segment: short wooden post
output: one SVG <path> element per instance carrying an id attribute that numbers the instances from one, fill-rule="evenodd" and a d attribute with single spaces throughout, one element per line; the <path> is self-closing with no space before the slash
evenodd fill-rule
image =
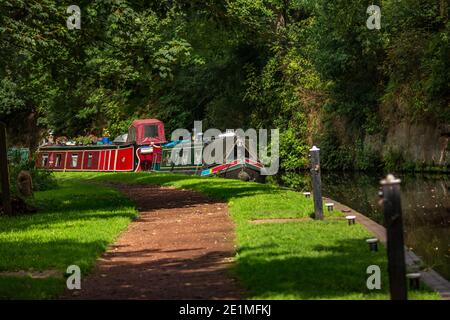
<path id="1" fill-rule="evenodd" d="M 393 175 L 388 175 L 385 179 L 381 181 L 382 189 L 384 213 L 385 222 L 387 229 L 387 243 L 388 265 L 391 300 L 407 300 L 406 267 L 405 262 L 404 241 L 402 215 L 401 201 L 400 198 L 400 179 L 396 179 Z"/>
<path id="2" fill-rule="evenodd" d="M 377 252 L 378 250 L 378 244 L 379 240 L 375 238 L 371 238 L 373 239 L 367 239 L 366 241 L 369 245 L 369 250 L 373 252 Z"/>
<path id="3" fill-rule="evenodd" d="M 315 220 L 323 220 L 323 205 L 321 187 L 320 159 L 320 149 L 315 146 L 310 150 L 311 170 L 314 202 L 315 216 Z"/>
<path id="4" fill-rule="evenodd" d="M 9 182 L 8 163 L 7 153 L 6 134 L 6 125 L 0 121 L 0 172 L 1 186 L 2 202 L 3 210 L 6 215 L 11 215 L 12 211 L 11 203 L 10 188 Z"/>
<path id="5" fill-rule="evenodd" d="M 411 289 L 415 289 L 416 290 L 420 289 L 420 282 L 421 274 L 419 273 L 410 273 L 405 276 L 409 279 L 409 284 Z"/>
<path id="6" fill-rule="evenodd" d="M 346 221 L 347 219 L 348 223 L 349 226 L 357 224 L 356 223 L 356 216 L 346 216 Z"/>

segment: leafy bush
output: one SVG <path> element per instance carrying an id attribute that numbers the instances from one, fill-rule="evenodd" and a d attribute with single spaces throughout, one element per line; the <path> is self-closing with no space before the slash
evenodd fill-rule
<path id="1" fill-rule="evenodd" d="M 35 159 L 27 160 L 22 160 L 16 157 L 13 157 L 12 161 L 10 161 L 9 171 L 10 177 L 11 190 L 13 194 L 18 194 L 17 185 L 17 177 L 21 171 L 28 171 L 32 178 L 33 187 L 33 191 L 42 191 L 51 189 L 56 187 L 57 183 L 53 173 L 47 170 L 37 169 Z"/>
<path id="2" fill-rule="evenodd" d="M 321 160 L 321 165 L 323 169 L 330 170 L 349 170 L 354 169 L 354 160 L 353 153 L 350 146 L 342 145 L 337 136 L 337 134 L 331 127 L 326 127 L 320 138 L 320 142 L 321 154 L 320 152 Z"/>
<path id="3" fill-rule="evenodd" d="M 363 171 L 375 170 L 381 168 L 381 160 L 379 154 L 368 146 L 366 146 L 361 140 L 357 142 L 355 162 L 355 169 Z"/>
<path id="4" fill-rule="evenodd" d="M 96 142 L 93 136 L 80 136 L 76 138 L 75 139 L 75 143 L 76 141 L 77 145 L 88 145 L 92 144 Z"/>
<path id="5" fill-rule="evenodd" d="M 280 133 L 280 151 L 281 165 L 282 169 L 289 171 L 307 168 L 309 162 L 308 158 L 309 148 L 299 136 L 293 128 L 288 128 Z"/>
<path id="6" fill-rule="evenodd" d="M 281 179 L 282 185 L 286 187 L 304 191 L 310 190 L 311 186 L 310 185 L 310 179 L 308 175 L 302 174 L 301 173 L 288 171 L 283 174 L 280 179 Z"/>
<path id="7" fill-rule="evenodd" d="M 385 154 L 383 158 L 383 161 L 385 169 L 389 171 L 403 170 L 405 162 L 402 152 L 391 149 L 389 149 Z"/>

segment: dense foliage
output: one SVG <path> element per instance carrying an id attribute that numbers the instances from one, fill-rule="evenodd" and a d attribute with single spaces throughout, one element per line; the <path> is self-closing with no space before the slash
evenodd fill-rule
<path id="1" fill-rule="evenodd" d="M 105 127 L 113 135 L 123 133 L 134 118 L 157 117 L 165 122 L 169 132 L 178 127 L 191 128 L 194 120 L 205 120 L 207 126 L 222 129 L 244 127 L 280 128 L 282 167 L 284 171 L 295 171 L 306 167 L 309 145 L 319 142 L 324 152 L 324 166 L 333 169 L 373 169 L 389 161 L 364 143 L 365 135 L 381 133 L 396 119 L 450 123 L 449 87 L 450 79 L 449 8 L 447 0 L 333 0 L 268 0 L 146 1 L 142 0 L 76 1 L 82 11 L 81 30 L 67 30 L 67 7 L 73 3 L 50 0 L 1 0 L 0 5 L 0 118 L 8 123 L 14 139 L 35 148 L 39 137 L 39 130 L 54 130 L 57 135 L 76 136 L 101 133 Z M 366 26 L 367 6 L 378 3 L 382 9 L 382 30 L 369 30 Z"/>
<path id="2" fill-rule="evenodd" d="M 52 172 L 45 170 L 37 169 L 35 159 L 25 159 L 18 153 L 13 153 L 10 161 L 9 170 L 11 189 L 12 194 L 17 197 L 21 196 L 17 186 L 17 182 L 19 174 L 23 171 L 25 171 L 30 174 L 32 183 L 32 191 L 43 191 L 52 189 L 56 188 L 57 184 L 56 179 Z"/>

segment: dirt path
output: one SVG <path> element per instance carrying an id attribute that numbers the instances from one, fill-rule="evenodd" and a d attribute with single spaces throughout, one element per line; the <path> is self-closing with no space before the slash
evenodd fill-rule
<path id="1" fill-rule="evenodd" d="M 99 259 L 96 269 L 89 276 L 82 280 L 82 290 L 67 292 L 63 298 L 76 299 L 237 299 L 243 295 L 236 280 L 231 277 L 228 271 L 234 255 L 234 227 L 228 214 L 227 205 L 210 200 L 197 193 L 191 191 L 144 186 L 120 186 L 119 188 L 130 198 L 136 202 L 140 212 L 140 218 L 131 223 L 115 244 Z"/>

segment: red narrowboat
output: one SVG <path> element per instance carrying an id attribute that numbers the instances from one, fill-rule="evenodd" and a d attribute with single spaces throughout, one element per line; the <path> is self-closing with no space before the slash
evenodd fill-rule
<path id="1" fill-rule="evenodd" d="M 149 170 L 161 161 L 161 156 L 162 144 L 166 143 L 164 125 L 161 121 L 154 119 L 134 121 L 129 130 L 126 142 L 119 144 L 86 145 L 82 146 L 46 144 L 40 147 L 37 153 L 37 167 L 55 171 L 93 171 L 116 172 L 125 172 Z"/>

